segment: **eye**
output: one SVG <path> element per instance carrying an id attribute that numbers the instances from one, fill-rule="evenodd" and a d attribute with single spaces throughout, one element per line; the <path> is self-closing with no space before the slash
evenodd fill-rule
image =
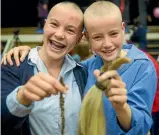
<path id="1" fill-rule="evenodd" d="M 58 25 L 58 24 L 53 22 L 49 24 L 51 25 L 49 26 L 53 27 L 57 27 Z"/>
<path id="2" fill-rule="evenodd" d="M 96 36 L 92 38 L 95 40 L 100 40 L 101 38 L 101 36 Z"/>
<path id="3" fill-rule="evenodd" d="M 118 36 L 118 32 L 115 32 L 111 33 L 111 36 L 115 37 Z"/>
<path id="4" fill-rule="evenodd" d="M 75 31 L 72 29 L 67 29 L 68 33 L 73 34 L 75 34 Z"/>

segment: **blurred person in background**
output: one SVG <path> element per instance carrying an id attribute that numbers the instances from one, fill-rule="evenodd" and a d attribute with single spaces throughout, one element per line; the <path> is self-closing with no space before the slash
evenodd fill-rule
<path id="1" fill-rule="evenodd" d="M 147 31 L 146 30 L 140 22 L 136 22 L 134 25 L 133 29 L 133 33 L 130 38 L 131 42 L 134 42 L 139 44 L 139 49 L 144 50 L 142 51 L 146 51 L 147 47 Z"/>
<path id="2" fill-rule="evenodd" d="M 43 29 L 45 21 L 46 17 L 47 19 L 48 11 L 48 0 L 39 0 L 38 7 L 37 6 L 38 12 L 38 19 L 39 17 L 38 27 L 36 31 L 37 34 L 42 34 L 43 33 Z"/>

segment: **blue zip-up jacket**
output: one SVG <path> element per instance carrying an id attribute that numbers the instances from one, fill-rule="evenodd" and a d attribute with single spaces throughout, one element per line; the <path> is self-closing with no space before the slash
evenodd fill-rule
<path id="1" fill-rule="evenodd" d="M 128 52 L 127 57 L 131 58 L 131 63 L 129 64 L 124 64 L 118 71 L 119 74 L 126 85 L 128 99 L 127 102 L 131 108 L 132 114 L 131 128 L 128 132 L 124 132 L 120 126 L 119 127 L 119 122 L 118 122 L 115 110 L 112 105 L 111 103 L 106 96 L 103 96 L 104 107 L 104 111 L 106 120 L 106 127 L 107 135 L 139 135 L 147 135 L 147 133 L 150 129 L 152 125 L 152 123 L 151 112 L 157 85 L 157 77 L 156 73 L 155 68 L 151 60 L 141 51 L 134 46 L 132 45 L 125 45 L 127 46 L 123 46 L 123 49 Z M 101 57 L 97 56 L 95 56 L 83 62 L 88 69 L 88 77 L 86 86 L 85 90 L 85 94 L 96 82 L 96 79 L 93 73 L 95 69 L 100 69 L 103 64 Z"/>
<path id="2" fill-rule="evenodd" d="M 10 133 L 13 135 L 30 135 L 29 121 L 29 117 L 28 115 L 24 117 L 17 117 L 11 114 L 8 109 L 6 105 L 6 99 L 9 94 L 17 87 L 25 84 L 30 78 L 30 77 L 34 75 L 34 67 L 30 65 L 27 62 L 28 58 L 27 56 L 23 63 L 21 63 L 19 67 L 16 67 L 15 65 L 15 61 L 12 59 L 14 62 L 14 66 L 5 65 L 7 66 L 2 65 L 1 68 L 1 73 L 2 77 L 1 82 L 2 87 L 1 92 L 1 110 L 2 128 L 2 135 L 9 135 Z M 73 70 L 74 75 L 82 98 L 83 94 L 87 78 L 87 71 L 84 66 L 79 66 L 77 63 L 77 65 Z"/>

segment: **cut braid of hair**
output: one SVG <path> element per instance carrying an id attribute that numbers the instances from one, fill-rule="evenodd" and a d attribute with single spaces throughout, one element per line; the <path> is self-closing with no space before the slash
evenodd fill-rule
<path id="1" fill-rule="evenodd" d="M 64 114 L 65 110 L 64 109 L 64 98 L 62 93 L 60 93 L 60 101 L 61 115 L 61 135 L 64 135 L 65 123 L 65 118 Z M 60 77 L 60 80 L 61 84 L 65 86 L 64 82 L 62 77 Z"/>

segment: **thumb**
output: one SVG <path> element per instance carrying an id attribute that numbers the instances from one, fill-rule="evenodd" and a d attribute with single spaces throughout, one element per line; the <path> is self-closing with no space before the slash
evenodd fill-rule
<path id="1" fill-rule="evenodd" d="M 96 70 L 98 69 L 94 70 L 94 74 L 96 78 L 99 78 L 100 74 L 101 74 L 100 70 Z M 97 80 L 98 80 L 99 79 L 97 79 Z"/>

